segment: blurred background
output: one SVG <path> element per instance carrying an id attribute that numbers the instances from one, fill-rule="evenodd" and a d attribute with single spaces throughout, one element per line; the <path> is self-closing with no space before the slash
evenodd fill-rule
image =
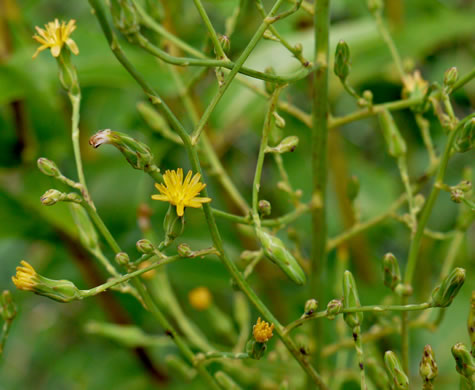
<path id="1" fill-rule="evenodd" d="M 88 138 L 99 130 L 108 128 L 126 133 L 150 145 L 161 169 L 190 168 L 184 149 L 168 141 L 148 125 L 136 107 L 146 101 L 141 90 L 113 56 L 87 1 L 33 0 L 0 0 L 0 290 L 11 289 L 19 309 L 0 364 L 0 390 L 122 389 L 183 388 L 183 379 L 165 366 L 164 358 L 173 348 L 130 348 L 86 332 L 85 325 L 91 321 L 140 324 L 149 334 L 162 334 L 153 320 L 134 299 L 114 292 L 72 304 L 61 304 L 14 288 L 11 278 L 20 260 L 25 259 L 40 273 L 52 278 L 71 280 L 83 289 L 102 283 L 108 277 L 92 257 L 81 248 L 68 206 L 60 203 L 52 207 L 42 206 L 38 198 L 49 188 L 66 189 L 36 169 L 36 160 L 43 156 L 55 161 L 66 176 L 76 179 L 70 134 L 70 104 L 58 81 L 57 66 L 49 52 L 42 52 L 35 61 L 31 58 L 38 44 L 32 39 L 34 28 L 55 19 L 64 20 L 75 19 L 78 27 L 73 36 L 81 53 L 72 59 L 77 68 L 83 95 L 80 126 L 82 155 L 89 189 L 101 216 L 123 248 L 134 258 L 139 257 L 134 243 L 143 236 L 137 223 L 138 208 L 148 204 L 154 230 L 161 236 L 166 204 L 150 201 L 154 182 L 142 172 L 133 170 L 115 148 L 105 147 L 96 150 L 88 145 Z M 385 15 L 406 67 L 419 69 L 426 80 L 442 82 L 445 70 L 455 65 L 463 76 L 475 66 L 475 4 L 469 0 L 387 0 Z M 357 175 L 361 189 L 355 204 L 357 217 L 364 221 L 385 211 L 403 191 L 396 162 L 385 153 L 385 146 L 375 118 L 368 118 L 332 130 L 330 137 L 329 234 L 332 238 L 352 223 L 343 189 L 349 176 Z M 390 56 L 363 1 L 332 0 L 331 54 L 340 38 L 349 44 L 352 56 L 352 70 L 348 81 L 359 93 L 370 88 L 377 103 L 401 99 L 401 85 Z M 266 101 L 235 82 L 217 107 L 209 123 L 208 133 L 224 167 L 249 201 Z M 468 343 L 466 325 L 471 291 L 474 287 L 475 229 L 470 228 L 455 263 L 467 269 L 467 281 L 436 333 L 418 329 L 411 333 L 411 376 L 419 388 L 418 367 L 424 344 L 431 343 L 439 366 L 438 389 L 455 389 L 459 380 L 449 348 L 458 341 Z M 349 265 L 356 277 L 363 304 L 376 304 L 389 292 L 382 283 L 381 258 L 391 250 L 403 264 L 408 251 L 409 229 L 399 221 L 390 219 L 350 241 Z M 171 283 L 185 311 L 211 337 L 206 315 L 191 308 L 187 298 L 190 289 L 203 285 L 210 288 L 217 306 L 231 315 L 232 290 L 228 273 L 212 256 L 204 261 L 173 263 L 167 269 Z M 263 260 L 250 279 L 252 286 L 284 324 L 301 316 L 307 289 L 295 286 L 271 263 Z M 157 14 L 164 26 L 194 47 L 213 55 L 206 31 L 192 1 L 155 1 Z M 163 97 L 189 130 L 192 126 L 168 66 L 124 41 L 122 46 L 134 64 Z M 293 186 L 302 190 L 304 202 L 309 200 L 311 180 L 310 129 L 294 118 L 281 112 L 288 125 L 281 132 L 301 138 L 296 152 L 282 156 Z M 436 282 L 450 241 L 424 239 L 417 270 L 414 302 L 423 302 Z M 428 165 L 428 156 L 412 113 L 407 109 L 393 114 L 408 144 L 409 173 L 413 181 L 422 175 Z M 262 41 L 245 65 L 261 70 L 272 65 L 279 73 L 297 70 L 298 62 L 276 42 Z M 276 25 L 279 31 L 293 44 L 301 42 L 305 57 L 312 59 L 313 33 L 311 16 L 303 10 Z M 253 1 L 246 1 L 231 42 L 230 59 L 236 59 L 261 22 Z M 270 158 L 265 165 L 261 197 L 271 202 L 273 218 L 293 209 L 287 194 L 276 189 L 279 173 Z M 200 72 L 198 68 L 178 68 L 185 81 L 200 77 L 192 93 L 201 113 L 216 90 L 214 71 Z M 428 226 L 435 231 L 453 231 L 459 206 L 451 202 L 449 194 L 441 192 Z M 188 210 L 185 234 L 178 240 L 197 248 L 208 247 L 211 241 L 200 210 Z M 224 220 L 217 221 L 229 252 L 238 263 L 241 250 L 258 248 L 245 232 Z M 311 81 L 307 78 L 288 87 L 281 96 L 308 113 L 311 109 Z M 358 108 L 330 72 L 332 116 L 346 115 Z M 224 23 L 237 4 L 237 0 L 203 1 L 218 32 L 224 31 Z M 473 81 L 452 96 L 456 115 L 461 118 L 474 111 L 475 87 Z M 474 151 L 453 156 L 445 179 L 450 186 L 460 181 L 463 167 L 474 166 Z M 212 175 L 205 178 L 215 208 L 239 213 Z M 310 257 L 310 218 L 304 215 L 293 224 L 304 259 Z M 327 301 L 338 296 L 339 282 L 334 280 L 335 250 L 329 256 L 330 271 L 326 289 Z M 446 138 L 437 120 L 429 113 L 431 132 L 437 153 L 442 151 Z M 376 343 L 376 351 L 399 347 L 399 337 L 390 335 Z M 327 344 L 336 341 L 335 323 L 323 319 Z M 359 389 L 358 381 L 350 378 L 343 389 Z M 197 380 L 185 386 L 191 389 L 207 388 Z M 368 315 L 365 327 L 381 319 Z M 292 248 L 296 247 L 283 231 L 281 236 Z M 330 355 L 326 364 L 334 368 L 334 355 Z"/>

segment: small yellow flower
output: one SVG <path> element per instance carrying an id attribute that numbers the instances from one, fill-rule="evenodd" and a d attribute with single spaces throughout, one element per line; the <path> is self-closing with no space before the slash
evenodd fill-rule
<path id="1" fill-rule="evenodd" d="M 256 324 L 253 327 L 253 335 L 255 340 L 260 343 L 264 343 L 268 341 L 272 338 L 273 334 L 274 324 L 269 325 L 269 323 L 262 321 L 260 317 L 259 317 Z"/>
<path id="2" fill-rule="evenodd" d="M 192 307 L 198 310 L 206 310 L 211 304 L 212 300 L 212 296 L 208 288 L 204 287 L 197 287 L 189 292 L 189 301 Z"/>
<path id="3" fill-rule="evenodd" d="M 70 20 L 67 24 L 63 21 L 59 23 L 58 18 L 53 21 L 45 25 L 45 29 L 40 28 L 37 26 L 35 27 L 38 33 L 33 36 L 34 39 L 42 45 L 34 52 L 33 59 L 42 51 L 49 48 L 53 57 L 58 57 L 64 44 L 66 44 L 72 52 L 76 55 L 80 52 L 75 42 L 69 37 L 74 30 L 76 29 L 75 20 Z"/>
<path id="4" fill-rule="evenodd" d="M 184 208 L 187 207 L 200 208 L 203 203 L 211 202 L 211 198 L 205 197 L 196 197 L 205 187 L 207 185 L 200 182 L 201 175 L 197 173 L 192 177 L 192 173 L 190 170 L 183 181 L 183 170 L 179 168 L 175 171 L 167 170 L 163 176 L 164 184 L 155 184 L 156 187 L 161 194 L 157 195 L 152 195 L 152 199 L 163 201 L 167 201 L 176 206 L 177 216 L 184 216 Z"/>
<path id="5" fill-rule="evenodd" d="M 37 284 L 37 274 L 33 267 L 26 261 L 22 260 L 20 265 L 23 265 L 16 268 L 16 275 L 11 278 L 13 282 L 18 289 L 30 291 L 34 291 L 34 289 Z"/>

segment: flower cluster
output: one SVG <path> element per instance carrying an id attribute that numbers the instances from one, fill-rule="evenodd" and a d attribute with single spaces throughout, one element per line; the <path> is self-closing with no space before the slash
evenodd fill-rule
<path id="1" fill-rule="evenodd" d="M 32 37 L 42 45 L 34 52 L 33 58 L 37 58 L 38 53 L 49 48 L 53 57 L 58 57 L 65 43 L 76 56 L 80 52 L 76 44 L 70 37 L 71 33 L 76 29 L 75 20 L 71 20 L 66 24 L 64 21 L 60 23 L 57 19 L 45 25 L 45 30 L 36 26 L 37 33 Z"/>

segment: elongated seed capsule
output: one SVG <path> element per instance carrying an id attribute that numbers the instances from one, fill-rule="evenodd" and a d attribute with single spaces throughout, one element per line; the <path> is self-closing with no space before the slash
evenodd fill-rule
<path id="1" fill-rule="evenodd" d="M 387 253 L 383 259 L 383 264 L 384 284 L 389 288 L 393 290 L 401 281 L 401 277 L 399 265 L 397 260 L 392 253 Z"/>
<path id="2" fill-rule="evenodd" d="M 306 277 L 304 271 L 291 253 L 287 249 L 282 241 L 277 237 L 271 235 L 259 228 L 256 228 L 256 234 L 263 248 L 265 256 L 277 265 L 291 280 L 300 285 L 306 284 Z"/>
<path id="3" fill-rule="evenodd" d="M 344 300 L 343 304 L 345 309 L 350 308 L 357 307 L 361 307 L 360 302 L 356 285 L 354 278 L 351 272 L 347 270 L 344 272 L 343 279 Z M 348 326 L 352 328 L 358 326 L 362 323 L 363 319 L 363 312 L 356 312 L 354 313 L 344 313 L 344 319 Z"/>
<path id="4" fill-rule="evenodd" d="M 445 307 L 449 306 L 457 294 L 464 283 L 466 273 L 464 269 L 460 268 L 455 268 L 442 282 L 442 283 L 433 290 L 431 296 L 431 302 L 433 306 L 441 307 Z"/>
<path id="5" fill-rule="evenodd" d="M 392 157 L 399 157 L 406 154 L 407 149 L 406 144 L 390 112 L 385 109 L 378 115 L 380 122 L 380 126 L 384 136 L 388 152 Z"/>
<path id="6" fill-rule="evenodd" d="M 400 363 L 396 355 L 391 351 L 386 351 L 384 357 L 385 365 L 388 371 L 390 378 L 393 383 L 396 390 L 405 390 L 409 389 L 409 380 L 407 376 L 404 372 Z"/>
<path id="7" fill-rule="evenodd" d="M 338 43 L 335 51 L 334 70 L 335 75 L 343 81 L 345 81 L 349 74 L 351 65 L 350 60 L 350 53 L 348 44 L 345 41 L 341 40 Z"/>

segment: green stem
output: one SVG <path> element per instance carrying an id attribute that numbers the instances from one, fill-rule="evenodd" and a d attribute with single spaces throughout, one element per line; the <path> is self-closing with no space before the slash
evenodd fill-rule
<path id="1" fill-rule="evenodd" d="M 207 203 L 202 205 L 205 216 L 215 248 L 219 251 L 221 260 L 235 281 L 237 285 L 254 305 L 266 321 L 274 324 L 276 332 L 291 353 L 301 366 L 320 389 L 329 390 L 319 373 L 312 367 L 293 341 L 288 335 L 284 333 L 284 327 L 274 316 L 263 302 L 258 297 L 244 278 L 233 261 L 228 257 L 224 248 L 210 205 Z M 114 54 L 119 61 L 143 89 L 144 91 L 156 108 L 160 110 L 172 127 L 182 139 L 191 162 L 192 167 L 194 171 L 202 174 L 201 167 L 196 149 L 192 146 L 191 139 L 177 118 L 165 103 L 145 81 L 128 60 L 120 47 L 107 19 L 102 3 L 98 0 L 88 0 L 94 10 L 103 31 Z M 206 187 L 202 192 L 202 196 L 208 196 Z M 282 0 L 278 0 L 276 4 L 280 4 Z"/>
<path id="2" fill-rule="evenodd" d="M 10 330 L 12 321 L 5 321 L 2 328 L 2 333 L 0 339 L 0 356 L 2 356 L 4 349 L 5 344 Z"/>
<path id="3" fill-rule="evenodd" d="M 236 359 L 234 360 L 243 359 L 248 359 L 251 357 L 246 353 L 240 353 L 226 352 L 212 351 L 207 353 L 199 354 L 196 357 L 197 365 L 201 364 L 208 360 L 225 359 Z"/>
<path id="4" fill-rule="evenodd" d="M 361 382 L 361 387 L 360 385 L 361 390 L 367 390 L 366 380 L 365 378 L 364 361 L 364 357 L 363 344 L 361 336 L 361 330 L 360 326 L 357 326 L 353 328 L 353 334 L 354 344 L 359 365 Z"/>
<path id="5" fill-rule="evenodd" d="M 469 73 L 462 77 L 454 84 L 452 88 L 452 92 L 462 87 L 473 79 L 475 78 L 475 66 Z"/>
<path id="6" fill-rule="evenodd" d="M 400 174 L 406 192 L 408 204 L 409 213 L 411 220 L 411 226 L 410 228 L 412 233 L 416 232 L 417 222 L 416 211 L 415 209 L 412 188 L 409 177 L 406 156 L 405 154 L 398 157 L 397 161 Z"/>
<path id="7" fill-rule="evenodd" d="M 276 14 L 278 9 L 284 0 L 277 0 L 268 15 L 263 21 L 258 29 L 248 44 L 230 72 L 226 77 L 222 85 L 221 85 L 204 112 L 197 127 L 195 129 L 192 135 L 192 145 L 196 145 L 198 141 L 199 137 L 214 109 L 240 69 L 255 47 L 260 40 L 264 32 L 273 21 L 272 19 Z"/>
<path id="8" fill-rule="evenodd" d="M 193 0 L 198 11 L 205 24 L 214 46 L 216 54 L 219 59 L 226 59 L 227 57 L 223 50 L 220 43 L 216 32 L 200 0 Z"/>
<path id="9" fill-rule="evenodd" d="M 327 163 L 328 123 L 329 113 L 328 90 L 329 39 L 330 15 L 330 0 L 315 1 L 314 29 L 315 33 L 315 54 L 314 61 L 318 68 L 314 76 L 313 88 L 312 127 L 312 172 L 313 178 L 312 201 L 314 207 L 312 211 L 312 240 L 311 269 L 309 285 L 310 295 L 322 303 L 325 288 L 326 268 L 327 223 L 326 214 Z M 320 356 L 323 343 L 323 330 L 320 321 L 313 323 L 312 332 L 312 337 L 316 339 L 316 352 L 314 359 L 318 366 L 320 362 Z"/>

